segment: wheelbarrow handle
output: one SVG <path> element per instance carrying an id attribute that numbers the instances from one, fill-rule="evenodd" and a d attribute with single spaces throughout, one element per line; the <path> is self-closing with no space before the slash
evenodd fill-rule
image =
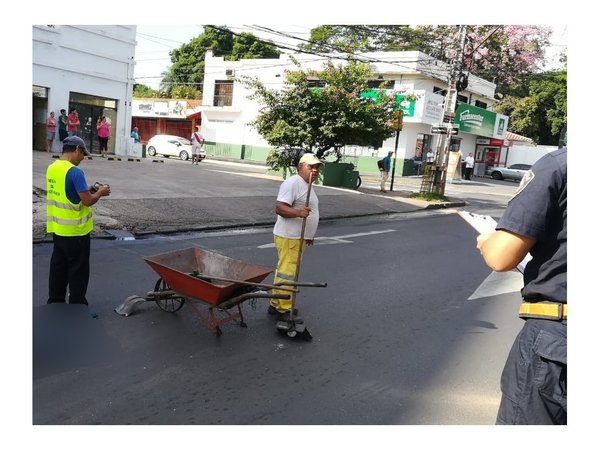
<path id="1" fill-rule="evenodd" d="M 298 292 L 298 290 L 293 288 L 277 287 L 279 286 L 251 282 L 217 277 L 193 272 L 188 274 L 189 275 L 209 282 L 214 281 L 220 281 L 240 284 L 252 286 L 266 289 L 271 290 L 277 288 L 280 290 L 290 292 Z"/>
<path id="2" fill-rule="evenodd" d="M 290 286 L 309 287 L 327 287 L 327 282 L 299 282 L 286 281 L 282 282 L 276 283 L 277 286 Z"/>
<path id="3" fill-rule="evenodd" d="M 249 299 L 255 298 L 284 299 L 289 299 L 291 295 L 283 294 L 272 294 L 262 291 L 264 292 L 256 292 L 246 293 L 229 299 L 219 303 L 218 307 L 221 309 L 228 309 L 240 303 Z"/>

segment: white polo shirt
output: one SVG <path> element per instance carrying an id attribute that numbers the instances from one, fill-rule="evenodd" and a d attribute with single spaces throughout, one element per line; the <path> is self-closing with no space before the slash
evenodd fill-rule
<path id="1" fill-rule="evenodd" d="M 281 185 L 278 192 L 277 201 L 282 202 L 299 209 L 305 205 L 308 188 L 308 184 L 300 175 L 293 175 L 284 181 Z M 303 218 L 285 218 L 278 215 L 272 234 L 289 239 L 300 239 Z M 318 225 L 319 219 L 319 214 L 318 199 L 315 191 L 311 190 L 309 205 L 311 211 L 306 221 L 304 239 L 310 240 L 314 239 Z"/>

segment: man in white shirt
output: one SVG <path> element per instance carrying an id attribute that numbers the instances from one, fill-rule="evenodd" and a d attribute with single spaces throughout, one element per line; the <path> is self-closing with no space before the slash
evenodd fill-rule
<path id="1" fill-rule="evenodd" d="M 474 165 L 474 161 L 473 154 L 469 153 L 467 157 L 465 159 L 465 179 L 467 180 L 471 180 L 471 176 L 473 171 Z"/>
<path id="2" fill-rule="evenodd" d="M 191 138 L 192 148 L 192 164 L 198 165 L 201 159 L 200 156 L 200 151 L 202 147 L 204 142 L 204 138 L 200 132 L 200 126 L 196 125 L 195 130 L 192 134 Z"/>
<path id="3" fill-rule="evenodd" d="M 285 180 L 281 185 L 277 196 L 276 207 L 277 220 L 273 230 L 275 246 L 277 250 L 278 258 L 277 270 L 275 274 L 274 283 L 289 281 L 295 281 L 296 272 L 304 249 L 304 245 L 312 245 L 319 221 L 318 199 L 316 193 L 311 190 L 308 206 L 305 206 L 310 181 L 317 178 L 323 161 L 318 159 L 313 153 L 305 153 L 301 158 L 297 167 L 298 173 Z M 279 320 L 286 320 L 292 307 L 292 299 L 271 299 L 268 314 L 276 314 Z M 290 295 L 289 291 L 272 290 L 273 294 Z M 302 224 L 306 220 L 304 235 L 301 240 Z M 298 311 L 294 311 L 295 316 Z"/>
<path id="4" fill-rule="evenodd" d="M 432 165 L 434 160 L 434 154 L 432 150 L 430 149 L 429 149 L 426 155 L 426 161 L 427 165 Z"/>

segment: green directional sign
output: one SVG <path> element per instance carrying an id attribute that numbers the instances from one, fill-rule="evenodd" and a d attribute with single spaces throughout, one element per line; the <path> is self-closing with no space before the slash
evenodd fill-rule
<path id="1" fill-rule="evenodd" d="M 407 100 L 404 95 L 400 94 L 396 94 L 394 100 L 396 110 L 402 110 L 405 118 L 414 116 L 415 108 L 415 100 Z M 377 94 L 378 90 L 374 89 L 369 89 L 371 90 L 366 90 L 360 93 L 359 97 L 372 99 L 376 101 L 378 100 Z"/>

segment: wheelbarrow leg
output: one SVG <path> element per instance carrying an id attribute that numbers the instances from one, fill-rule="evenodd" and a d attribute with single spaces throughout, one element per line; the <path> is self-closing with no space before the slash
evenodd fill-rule
<path id="1" fill-rule="evenodd" d="M 240 319 L 240 326 L 244 328 L 247 328 L 247 324 L 245 323 L 242 311 L 241 305 L 239 303 L 237 306 Z"/>

